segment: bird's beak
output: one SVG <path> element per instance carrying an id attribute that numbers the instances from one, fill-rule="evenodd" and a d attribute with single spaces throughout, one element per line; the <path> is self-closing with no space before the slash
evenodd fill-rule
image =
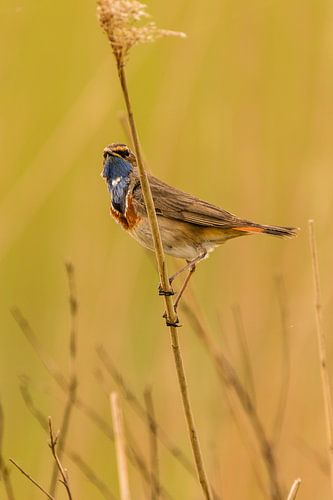
<path id="1" fill-rule="evenodd" d="M 109 148 L 105 147 L 103 151 L 103 168 L 100 174 L 102 178 L 107 179 L 106 171 L 105 166 L 107 162 L 112 154 Z"/>
<path id="2" fill-rule="evenodd" d="M 111 155 L 110 151 L 106 148 L 105 148 L 103 152 L 104 154 L 103 164 L 103 168 L 100 175 L 101 175 L 101 177 L 107 180 L 108 174 L 107 176 L 108 166 L 107 164 L 109 160 Z"/>

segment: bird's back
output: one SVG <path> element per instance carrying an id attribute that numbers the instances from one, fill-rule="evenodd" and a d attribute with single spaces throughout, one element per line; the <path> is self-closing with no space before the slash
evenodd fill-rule
<path id="1" fill-rule="evenodd" d="M 240 218 L 233 214 L 210 203 L 173 187 L 151 175 L 148 175 L 156 212 L 158 216 L 173 220 L 181 221 L 188 224 L 203 227 L 210 228 L 222 231 L 231 230 L 235 230 L 237 235 L 249 233 L 258 233 L 262 232 L 276 236 L 291 237 L 296 234 L 296 229 L 287 227 L 261 225 L 245 219 Z M 133 171 L 133 185 L 132 194 L 134 206 L 138 213 L 142 215 L 146 213 L 141 187 L 137 170 Z M 234 237 L 233 231 L 229 236 Z"/>

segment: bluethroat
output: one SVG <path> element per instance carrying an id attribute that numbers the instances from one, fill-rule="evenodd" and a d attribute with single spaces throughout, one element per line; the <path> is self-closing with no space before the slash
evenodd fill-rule
<path id="1" fill-rule="evenodd" d="M 170 278 L 170 283 L 182 272 L 187 270 L 188 274 L 178 294 L 175 304 L 176 310 L 180 299 L 194 270 L 196 265 L 218 246 L 233 238 L 245 235 L 262 233 L 280 237 L 294 237 L 298 229 L 290 227 L 271 226 L 258 224 L 248 220 L 240 218 L 222 209 L 196 197 L 181 191 L 148 174 L 152 194 L 165 253 L 178 258 L 186 260 L 187 264 Z M 154 246 L 144 202 L 135 155 L 125 144 L 112 143 L 104 149 L 104 161 L 102 175 L 105 179 L 111 196 L 111 215 L 124 229 L 144 247 L 153 250 Z M 160 290 L 160 294 L 165 294 L 164 290 Z"/>

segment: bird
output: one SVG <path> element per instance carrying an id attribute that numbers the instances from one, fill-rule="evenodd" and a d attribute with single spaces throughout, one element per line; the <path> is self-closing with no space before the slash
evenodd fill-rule
<path id="1" fill-rule="evenodd" d="M 285 238 L 291 238 L 297 234 L 298 228 L 266 225 L 259 224 L 237 216 L 204 200 L 182 191 L 147 173 L 153 199 L 164 251 L 168 255 L 185 260 L 187 264 L 170 278 L 170 286 L 177 275 L 187 270 L 188 274 L 178 294 L 175 304 L 175 311 L 190 278 L 199 262 L 205 259 L 217 247 L 229 240 L 241 236 L 253 234 L 265 234 Z M 136 240 L 144 247 L 154 251 L 154 244 L 143 196 L 136 156 L 127 145 L 120 143 L 111 143 L 103 149 L 103 169 L 101 175 L 105 179 L 111 198 L 110 212 L 113 218 Z M 160 295 L 174 294 L 173 290 L 165 291 L 159 288 Z"/>

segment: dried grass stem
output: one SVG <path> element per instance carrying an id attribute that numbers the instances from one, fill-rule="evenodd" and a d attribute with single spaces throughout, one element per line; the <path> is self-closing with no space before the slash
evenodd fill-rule
<path id="1" fill-rule="evenodd" d="M 301 484 L 301 479 L 296 479 L 292 485 L 288 495 L 287 500 L 293 500 L 296 498 L 299 488 Z"/>
<path id="2" fill-rule="evenodd" d="M 330 471 L 331 491 L 333 497 L 333 415 L 332 396 L 329 375 L 327 365 L 327 357 L 326 338 L 322 323 L 322 306 L 320 278 L 317 248 L 313 220 L 309 220 L 309 239 L 312 263 L 314 290 L 314 300 L 316 323 L 316 327 L 318 347 L 318 352 L 320 364 L 321 381 L 325 410 L 326 420 L 328 456 L 330 465 Z"/>
<path id="3" fill-rule="evenodd" d="M 112 392 L 110 396 L 110 401 L 113 425 L 115 440 L 116 453 L 117 461 L 120 495 L 121 500 L 131 500 L 131 496 L 129 486 L 128 471 L 126 457 L 126 443 L 124 429 L 122 411 L 119 402 L 118 395 L 116 392 Z"/>

